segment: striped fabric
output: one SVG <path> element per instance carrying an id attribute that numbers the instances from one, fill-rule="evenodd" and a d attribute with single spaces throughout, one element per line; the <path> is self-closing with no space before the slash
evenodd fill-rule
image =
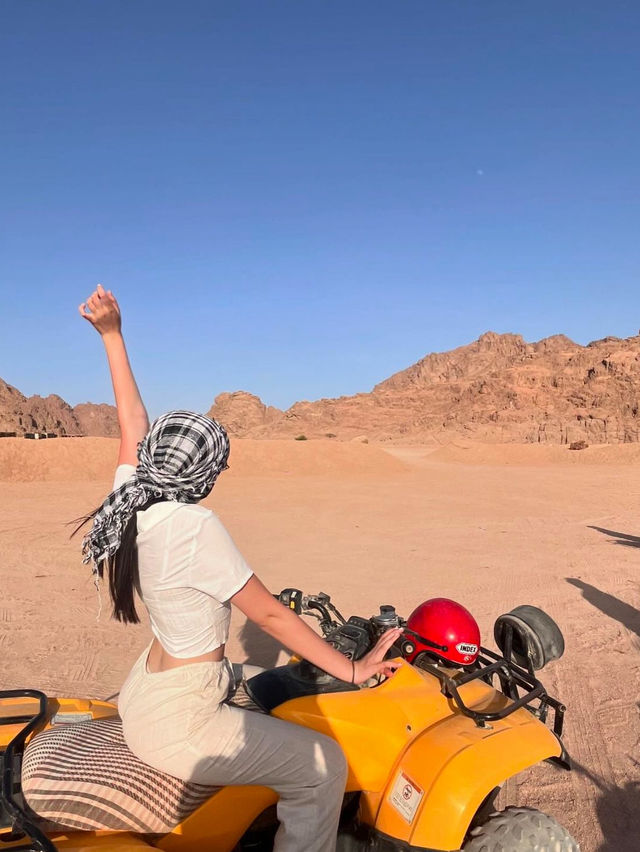
<path id="1" fill-rule="evenodd" d="M 76 724 L 60 724 L 39 734 L 29 742 L 24 755 L 22 771 L 23 796 L 30 807 L 40 818 L 61 828 L 77 830 L 111 830 L 158 834 L 169 832 L 220 788 L 185 782 L 149 767 L 134 756 L 125 744 L 120 717 L 114 717 Z"/>

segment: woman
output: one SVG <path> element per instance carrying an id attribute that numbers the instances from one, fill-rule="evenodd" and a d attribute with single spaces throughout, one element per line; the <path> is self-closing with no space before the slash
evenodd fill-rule
<path id="1" fill-rule="evenodd" d="M 121 331 L 120 309 L 112 293 L 99 285 L 78 311 L 102 336 L 111 373 L 122 439 L 113 490 L 93 514 L 93 526 L 83 542 L 84 562 L 92 561 L 99 576 L 107 564 L 115 617 L 126 622 L 138 621 L 133 598 L 136 588 L 148 611 L 154 639 L 136 662 L 120 692 L 119 707 L 125 738 L 132 751 L 145 762 L 184 780 L 213 785 L 265 785 L 279 793 L 276 852 L 330 852 L 334 849 L 347 770 L 343 752 L 332 739 L 309 729 L 230 705 L 226 700 L 234 684 L 233 671 L 224 654 L 232 604 L 281 644 L 336 677 L 359 685 L 376 674 L 391 675 L 396 667 L 383 658 L 401 631 L 389 629 L 366 656 L 353 663 L 327 644 L 300 618 L 274 598 L 247 565 L 217 517 L 197 503 L 209 493 L 219 473 L 226 468 L 229 449 L 227 434 L 214 420 L 189 412 L 169 412 L 150 425 L 131 369 Z"/>

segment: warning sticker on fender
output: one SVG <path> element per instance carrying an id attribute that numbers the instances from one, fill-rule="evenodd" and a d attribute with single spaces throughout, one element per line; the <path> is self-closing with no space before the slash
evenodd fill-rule
<path id="1" fill-rule="evenodd" d="M 413 821 L 417 809 L 425 792 L 420 788 L 406 775 L 400 771 L 395 781 L 389 797 L 389 800 L 392 805 L 409 824 Z"/>

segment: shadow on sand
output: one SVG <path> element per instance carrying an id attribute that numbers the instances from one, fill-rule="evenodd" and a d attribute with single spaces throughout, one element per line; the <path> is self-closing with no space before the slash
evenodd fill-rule
<path id="1" fill-rule="evenodd" d="M 248 619 L 238 635 L 246 656 L 245 663 L 266 668 L 271 668 L 277 665 L 278 658 L 283 646 Z"/>
<path id="2" fill-rule="evenodd" d="M 615 544 L 632 547 L 640 547 L 640 537 L 603 528 L 593 525 L 588 525 L 588 527 L 616 539 Z"/>
<path id="3" fill-rule="evenodd" d="M 631 632 L 640 637 L 640 612 L 634 607 L 607 593 L 601 591 L 590 584 L 576 578 L 565 578 L 567 582 L 581 590 L 584 599 L 609 617 L 619 622 Z"/>
<path id="4" fill-rule="evenodd" d="M 600 794 L 596 804 L 596 812 L 604 840 L 594 852 L 637 852 L 640 847 L 640 823 L 638 817 L 640 813 L 640 781 L 631 781 L 620 787 L 607 783 L 574 760 L 572 760 L 573 770 L 588 778 L 598 790 Z"/>

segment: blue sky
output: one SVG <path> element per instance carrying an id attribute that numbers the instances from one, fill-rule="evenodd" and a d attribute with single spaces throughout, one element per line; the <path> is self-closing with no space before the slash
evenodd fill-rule
<path id="1" fill-rule="evenodd" d="M 246 389 L 273 405 L 363 391 L 429 353 L 468 343 L 488 329 L 521 333 L 530 341 L 561 331 L 581 343 L 607 335 L 629 336 L 640 328 L 639 294 L 640 120 L 640 5 L 635 2 L 473 2 L 469 0 L 224 0 L 3 0 L 0 14 L 0 376 L 26 394 L 56 392 L 71 403 L 112 401 L 110 385 L 98 337 L 75 309 L 99 281 L 113 290 L 123 307 L 125 334 L 140 386 L 152 416 L 177 406 L 206 411 L 222 390 Z"/>

